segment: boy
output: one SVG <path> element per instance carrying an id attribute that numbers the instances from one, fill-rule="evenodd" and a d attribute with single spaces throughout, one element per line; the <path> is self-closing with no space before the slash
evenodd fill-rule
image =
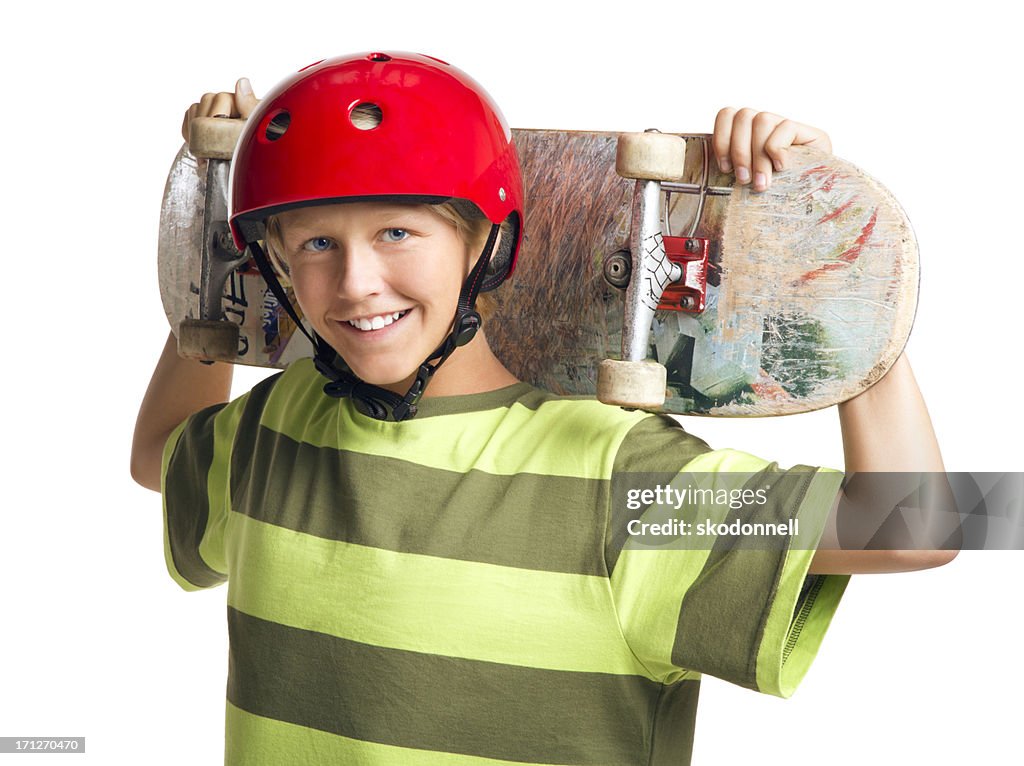
<path id="1" fill-rule="evenodd" d="M 244 80 L 234 95 L 207 96 L 187 113 L 184 132 L 195 115 L 239 113 L 249 119 L 234 158 L 230 216 L 235 240 L 289 281 L 314 334 L 316 361 L 302 360 L 229 404 L 230 367 L 181 361 L 170 337 L 140 410 L 133 449 L 132 476 L 164 495 L 168 570 L 186 590 L 228 582 L 229 666 L 225 760 L 230 763 L 687 763 L 701 672 L 788 697 L 810 664 L 851 572 L 914 570 L 947 562 L 950 553 L 811 550 L 834 513 L 841 474 L 803 467 L 780 473 L 768 462 L 731 450 L 713 450 L 668 418 L 552 396 L 516 380 L 488 348 L 477 299 L 514 270 L 522 217 L 519 169 L 506 122 L 485 92 L 465 74 L 431 57 L 376 52 L 317 62 L 279 84 L 258 106 Z M 742 550 L 724 541 L 699 551 L 638 550 L 624 533 L 629 514 L 612 498 L 611 480 L 631 472 L 681 474 L 716 476 L 745 473 L 744 486 L 763 492 L 768 502 L 742 510 L 744 520 L 795 516 L 813 542 L 777 550 Z M 902 358 L 875 387 L 840 407 L 847 471 L 942 471 L 938 447 L 908 363 Z M 721 111 L 713 141 L 720 164 L 760 190 L 785 163 L 787 146 L 807 142 L 831 150 L 826 134 L 767 113 Z"/>

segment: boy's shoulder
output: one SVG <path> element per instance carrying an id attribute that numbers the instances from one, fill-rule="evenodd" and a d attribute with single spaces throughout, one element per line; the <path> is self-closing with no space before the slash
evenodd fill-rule
<path id="1" fill-rule="evenodd" d="M 412 419 L 399 422 L 375 420 L 359 412 L 349 398 L 336 399 L 324 393 L 325 380 L 309 359 L 302 359 L 260 382 L 217 414 L 217 433 L 231 440 L 231 453 L 242 456 L 281 454 L 299 448 L 306 455 L 325 455 L 324 450 L 432 467 L 463 473 L 474 470 L 511 476 L 516 473 L 609 479 L 619 471 L 648 471 L 678 470 L 685 461 L 709 449 L 702 441 L 686 432 L 674 418 L 606 405 L 589 398 L 559 395 L 523 382 L 482 393 L 423 399 L 420 413 Z"/>
<path id="2" fill-rule="evenodd" d="M 668 416 L 607 405 L 589 397 L 559 395 L 525 382 L 520 382 L 492 391 L 454 396 L 430 397 L 421 399 L 417 416 L 401 423 L 382 423 L 359 413 L 350 400 L 333 398 L 322 392 L 325 381 L 310 359 L 299 359 L 281 372 L 258 383 L 249 394 L 250 404 L 260 410 L 262 422 L 275 430 L 291 432 L 302 424 L 317 424 L 329 420 L 350 429 L 418 439 L 437 434 L 440 441 L 447 442 L 451 433 L 489 433 L 495 438 L 514 437 L 518 443 L 526 433 L 538 442 L 563 444 L 565 449 L 579 452 L 592 449 L 621 451 L 629 463 L 653 451 L 676 450 L 683 441 L 707 449 L 702 441 L 687 433 L 676 420 Z"/>

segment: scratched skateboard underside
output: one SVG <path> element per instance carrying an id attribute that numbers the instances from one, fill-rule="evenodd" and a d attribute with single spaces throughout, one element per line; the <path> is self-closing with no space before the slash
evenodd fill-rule
<path id="1" fill-rule="evenodd" d="M 821 408 L 849 398 L 877 381 L 898 357 L 912 326 L 918 280 L 916 247 L 910 227 L 897 203 L 882 187 L 846 162 L 814 152 L 793 150 L 795 169 L 775 175 L 770 191 L 759 195 L 738 187 L 731 196 L 706 197 L 700 222 L 692 230 L 699 197 L 681 194 L 671 196 L 670 233 L 711 239 L 707 307 L 700 315 L 661 310 L 655 317 L 649 356 L 667 367 L 669 396 L 664 409 L 671 412 L 736 416 L 775 415 Z M 629 246 L 630 208 L 634 183 L 614 174 L 615 134 L 518 131 L 515 137 L 523 160 L 527 198 L 525 246 L 511 284 L 499 291 L 499 318 L 487 330 L 499 356 L 517 374 L 557 393 L 594 394 L 599 360 L 620 355 L 623 291 L 608 286 L 601 273 L 604 257 Z M 685 183 L 700 183 L 704 169 L 705 139 L 688 136 Z M 708 186 L 729 186 L 732 179 L 717 172 L 709 156 Z"/>
<path id="2" fill-rule="evenodd" d="M 199 283 L 202 268 L 203 216 L 207 187 L 206 177 L 207 161 L 195 158 L 184 146 L 178 153 L 167 179 L 161 208 L 158 268 L 161 295 L 166 316 L 176 334 L 181 319 L 200 319 Z M 225 286 L 222 304 L 225 317 L 239 326 L 239 348 L 236 363 L 255 366 L 284 368 L 293 361 L 312 354 L 308 342 L 295 327 L 250 260 L 245 268 L 232 273 Z M 289 288 L 288 293 L 294 306 L 298 306 Z"/>
<path id="3" fill-rule="evenodd" d="M 670 233 L 710 239 L 707 309 L 700 314 L 658 311 L 652 331 L 649 356 L 667 366 L 669 393 L 666 412 L 730 416 L 776 415 L 818 409 L 847 399 L 873 384 L 894 362 L 904 345 L 913 321 L 918 280 L 916 243 L 901 208 L 883 188 L 844 160 L 794 148 L 792 169 L 774 176 L 771 190 L 759 195 L 738 187 L 730 196 L 708 196 L 694 230 L 698 196 L 681 194 L 671 196 Z M 602 263 L 609 254 L 628 249 L 633 183 L 615 175 L 615 133 L 514 130 L 524 172 L 526 236 L 514 277 L 495 294 L 500 308 L 484 329 L 496 353 L 516 376 L 559 394 L 594 395 L 599 360 L 620 357 L 624 291 L 605 283 Z M 224 293 L 227 316 L 242 326 L 239 363 L 281 367 L 310 351 L 256 273 L 243 273 L 232 278 Z M 202 210 L 202 178 L 187 156 L 174 167 L 181 172 L 174 191 L 169 176 L 161 224 L 161 283 L 169 321 L 195 315 L 199 303 L 190 304 L 189 274 L 199 273 L 196 260 L 168 265 L 164 250 L 196 253 L 186 211 Z M 705 136 L 691 136 L 683 182 L 700 184 L 704 171 Z M 717 172 L 711 160 L 707 184 L 727 188 L 732 179 Z"/>

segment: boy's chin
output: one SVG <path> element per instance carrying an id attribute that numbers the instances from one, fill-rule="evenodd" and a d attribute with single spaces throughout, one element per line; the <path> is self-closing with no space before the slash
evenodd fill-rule
<path id="1" fill-rule="evenodd" d="M 397 373 L 368 370 L 362 372 L 355 368 L 351 368 L 354 375 L 364 382 L 378 387 L 387 389 L 404 396 L 415 380 L 416 370 L 407 371 L 402 377 L 397 377 Z"/>
<path id="2" fill-rule="evenodd" d="M 407 369 L 403 366 L 363 364 L 354 363 L 342 353 L 335 349 L 342 363 L 341 367 L 349 371 L 362 382 L 384 388 L 399 391 L 403 397 L 414 381 L 420 365 L 412 366 Z"/>

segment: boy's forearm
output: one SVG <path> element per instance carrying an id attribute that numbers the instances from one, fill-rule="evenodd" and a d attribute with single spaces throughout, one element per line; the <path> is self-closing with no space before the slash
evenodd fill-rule
<path id="1" fill-rule="evenodd" d="M 229 400 L 233 366 L 225 363 L 206 364 L 177 356 L 177 339 L 170 333 L 139 410 L 132 446 L 131 471 L 133 478 L 141 485 L 156 491 L 160 491 L 160 463 L 164 444 L 172 431 L 190 415 L 206 407 Z"/>
<path id="2" fill-rule="evenodd" d="M 917 519 L 915 530 L 925 536 L 919 539 L 945 541 L 957 533 L 952 516 L 941 512 L 951 507 L 951 494 L 943 479 L 944 467 L 939 447 L 925 403 L 906 357 L 901 355 L 887 375 L 865 392 L 839 406 L 847 479 L 846 488 L 837 501 L 810 570 L 816 573 L 842 573 L 907 571 L 942 565 L 952 559 L 956 552 L 944 550 L 891 550 L 881 532 L 883 524 L 901 501 L 914 496 L 923 503 L 926 515 Z M 881 545 L 882 550 L 859 550 L 860 545 Z M 838 530 L 841 525 L 844 530 L 844 542 L 840 544 Z"/>
<path id="3" fill-rule="evenodd" d="M 906 356 L 901 355 L 888 373 L 871 388 L 854 398 L 838 406 L 843 442 L 846 473 L 875 472 L 943 472 L 944 468 L 940 451 L 928 411 Z"/>

